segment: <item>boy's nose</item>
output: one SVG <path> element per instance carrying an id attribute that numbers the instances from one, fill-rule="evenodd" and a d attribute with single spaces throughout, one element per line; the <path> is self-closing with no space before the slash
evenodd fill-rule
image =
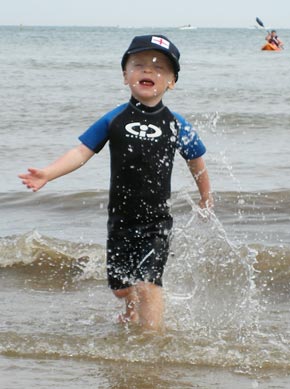
<path id="1" fill-rule="evenodd" d="M 146 67 L 144 67 L 143 71 L 146 73 L 151 73 L 152 71 L 152 67 L 148 66 Z"/>

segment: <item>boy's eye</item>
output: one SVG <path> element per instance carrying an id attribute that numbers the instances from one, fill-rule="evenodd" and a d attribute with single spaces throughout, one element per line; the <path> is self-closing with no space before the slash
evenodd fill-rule
<path id="1" fill-rule="evenodd" d="M 133 62 L 133 66 L 138 68 L 141 67 L 151 66 L 155 68 L 155 69 L 159 69 L 159 70 L 163 69 L 163 66 L 162 65 L 158 63 L 154 63 L 146 65 L 145 63 L 137 62 Z"/>
<path id="2" fill-rule="evenodd" d="M 135 67 L 141 67 L 144 65 L 140 62 L 138 62 L 132 61 L 132 65 Z"/>

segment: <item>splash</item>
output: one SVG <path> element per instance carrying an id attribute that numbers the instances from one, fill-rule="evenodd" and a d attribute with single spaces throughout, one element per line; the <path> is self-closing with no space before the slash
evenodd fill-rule
<path id="1" fill-rule="evenodd" d="M 168 271 L 166 275 L 166 287 L 174 316 L 179 318 L 175 323 L 179 326 L 189 329 L 200 327 L 206 328 L 210 331 L 217 331 L 232 326 L 240 328 L 255 321 L 257 309 L 256 290 L 254 279 L 255 275 L 256 251 L 244 245 L 238 246 L 229 240 L 223 227 L 213 212 L 207 209 L 202 210 L 193 202 L 187 191 L 182 191 L 175 201 L 186 201 L 191 209 L 190 213 L 180 218 L 176 225 L 172 244 L 173 254 L 169 262 Z"/>

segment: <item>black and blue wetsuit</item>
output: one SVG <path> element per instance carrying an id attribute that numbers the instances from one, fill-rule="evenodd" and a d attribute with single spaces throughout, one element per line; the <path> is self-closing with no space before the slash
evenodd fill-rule
<path id="1" fill-rule="evenodd" d="M 192 127 L 181 115 L 172 112 L 161 102 L 154 107 L 145 106 L 133 98 L 127 103 L 122 105 L 107 113 L 95 123 L 79 138 L 81 142 L 96 153 L 100 151 L 107 142 L 109 142 L 111 162 L 111 175 L 108 211 L 108 229 L 107 262 L 109 285 L 114 289 L 128 287 L 138 280 L 153 282 L 162 286 L 161 276 L 167 259 L 169 234 L 172 226 L 172 220 L 168 202 L 171 190 L 171 175 L 176 148 L 186 160 L 197 158 L 205 153 L 205 147 Z"/>

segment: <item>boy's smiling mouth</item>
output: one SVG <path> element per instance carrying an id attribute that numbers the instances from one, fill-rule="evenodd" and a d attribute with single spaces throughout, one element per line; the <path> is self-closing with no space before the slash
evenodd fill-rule
<path id="1" fill-rule="evenodd" d="M 139 81 L 139 84 L 145 86 L 153 86 L 156 84 L 150 79 L 143 79 Z"/>

